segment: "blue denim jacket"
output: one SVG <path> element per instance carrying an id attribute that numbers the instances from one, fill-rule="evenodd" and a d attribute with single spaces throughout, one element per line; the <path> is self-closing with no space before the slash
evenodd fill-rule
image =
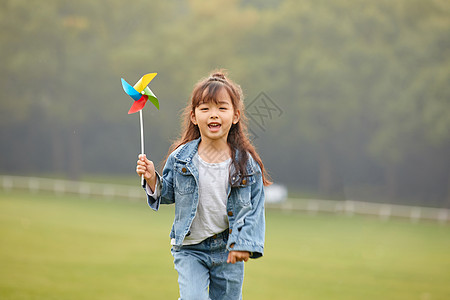
<path id="1" fill-rule="evenodd" d="M 261 170 L 250 154 L 247 166 L 247 174 L 244 178 L 231 167 L 231 183 L 228 187 L 227 213 L 229 222 L 230 232 L 226 250 L 247 251 L 251 253 L 251 258 L 257 258 L 263 255 L 265 232 L 264 197 L 264 190 Z M 157 199 L 147 195 L 149 206 L 156 212 L 161 204 L 170 204 L 175 203 L 175 217 L 170 236 L 173 245 L 180 246 L 188 233 L 197 210 L 198 202 L 198 184 L 199 176 L 197 167 L 193 164 L 193 157 L 197 153 L 200 138 L 184 144 L 170 154 L 161 177 L 158 173 L 161 194 Z"/>

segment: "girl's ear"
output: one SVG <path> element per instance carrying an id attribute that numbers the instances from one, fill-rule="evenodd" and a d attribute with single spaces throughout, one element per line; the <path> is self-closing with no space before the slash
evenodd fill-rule
<path id="1" fill-rule="evenodd" d="M 237 124 L 240 118 L 240 110 L 237 109 L 235 112 L 234 116 L 233 117 L 233 124 Z"/>
<path id="2" fill-rule="evenodd" d="M 195 112 L 193 111 L 191 111 L 190 116 L 191 122 L 195 125 L 197 125 L 196 117 L 195 116 Z"/>

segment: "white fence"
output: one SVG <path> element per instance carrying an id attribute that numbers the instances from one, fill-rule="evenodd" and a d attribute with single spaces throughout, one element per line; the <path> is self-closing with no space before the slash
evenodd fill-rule
<path id="1" fill-rule="evenodd" d="M 73 181 L 53 179 L 34 177 L 8 176 L 0 176 L 1 187 L 6 191 L 14 189 L 19 190 L 28 190 L 34 193 L 41 191 L 46 191 L 53 192 L 56 194 L 63 194 L 67 193 L 72 194 L 77 194 L 88 197 L 89 196 L 94 196 L 117 197 L 131 199 L 139 199 L 146 198 L 143 189 L 139 186 L 139 182 L 138 180 L 136 186 L 109 184 L 96 183 Z"/>
<path id="2" fill-rule="evenodd" d="M 266 208 L 277 209 L 288 212 L 297 211 L 307 212 L 308 214 L 327 213 L 342 214 L 350 216 L 355 215 L 370 215 L 375 216 L 383 220 L 387 220 L 392 217 L 403 218 L 408 218 L 413 222 L 417 222 L 421 220 L 428 220 L 437 221 L 443 224 L 447 223 L 450 219 L 450 210 L 442 208 L 423 207 L 378 203 L 365 202 L 349 200 L 341 201 L 310 199 L 288 199 L 288 201 L 276 205 L 270 204 L 266 204 Z"/>
<path id="3" fill-rule="evenodd" d="M 387 220 L 392 217 L 408 218 L 413 222 L 417 222 L 420 220 L 430 220 L 437 221 L 443 224 L 447 223 L 450 219 L 450 209 L 399 205 L 354 201 L 350 200 L 338 201 L 311 199 L 288 199 L 287 201 L 279 203 L 266 203 L 267 209 L 277 209 L 282 211 L 291 212 L 299 211 L 314 214 L 323 212 L 350 215 L 371 215 L 376 216 L 383 220 Z M 117 197 L 133 200 L 145 199 L 144 192 L 138 183 L 134 186 L 124 185 L 96 183 L 62 180 L 33 177 L 9 176 L 0 176 L 1 188 L 6 191 L 15 189 L 20 190 L 28 190 L 34 193 L 41 191 L 45 191 L 52 192 L 56 194 L 78 194 L 85 197 L 92 196 Z"/>

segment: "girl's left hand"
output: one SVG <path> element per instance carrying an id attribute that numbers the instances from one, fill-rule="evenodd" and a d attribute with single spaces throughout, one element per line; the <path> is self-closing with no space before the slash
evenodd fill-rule
<path id="1" fill-rule="evenodd" d="M 250 253 L 247 251 L 230 251 L 228 256 L 227 263 L 231 263 L 233 264 L 239 261 L 243 261 L 247 262 L 250 256 Z"/>

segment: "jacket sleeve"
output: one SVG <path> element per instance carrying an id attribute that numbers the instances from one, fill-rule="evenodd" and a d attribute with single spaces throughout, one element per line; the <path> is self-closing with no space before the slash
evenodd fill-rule
<path id="1" fill-rule="evenodd" d="M 158 211 L 160 204 L 171 204 L 175 202 L 173 190 L 173 163 L 174 159 L 172 155 L 170 155 L 163 170 L 162 176 L 156 171 L 157 179 L 157 186 L 155 190 L 156 192 L 156 198 L 152 196 L 147 193 L 147 200 L 148 204 L 154 211 Z M 145 180 L 143 187 L 146 191 L 146 183 Z"/>
<path id="2" fill-rule="evenodd" d="M 264 193 L 264 189 L 261 171 L 255 174 L 256 178 L 256 182 L 251 185 L 250 196 L 250 203 L 251 207 L 249 212 L 246 215 L 244 219 L 244 223 L 237 234 L 229 241 L 228 250 L 231 251 L 247 251 L 251 253 L 250 258 L 258 258 L 263 256 L 265 235 L 265 224 Z"/>

